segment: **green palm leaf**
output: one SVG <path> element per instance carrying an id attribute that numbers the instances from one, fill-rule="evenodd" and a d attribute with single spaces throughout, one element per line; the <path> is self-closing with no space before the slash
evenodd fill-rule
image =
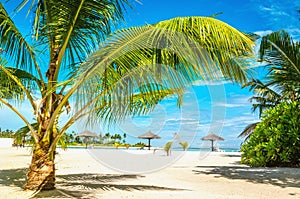
<path id="1" fill-rule="evenodd" d="M 22 0 L 17 10 L 29 5 L 28 15 L 34 17 L 33 31 L 34 41 L 22 36 L 1 4 L 0 11 L 0 25 L 1 47 L 9 58 L 15 58 L 13 67 L 21 70 L 9 69 L 1 64 L 1 69 L 4 75 L 0 78 L 8 78 L 9 85 L 5 85 L 1 88 L 16 88 L 25 93 L 31 104 L 38 124 L 37 131 L 22 114 L 7 101 L 0 97 L 0 101 L 16 113 L 27 125 L 34 139 L 35 144 L 32 163 L 29 169 L 27 181 L 25 188 L 30 189 L 53 189 L 55 180 L 54 163 L 56 145 L 70 126 L 79 119 L 88 115 L 90 122 L 102 120 L 109 123 L 119 121 L 131 115 L 139 115 L 148 113 L 162 100 L 168 96 L 177 96 L 179 106 L 182 102 L 182 98 L 185 88 L 198 81 L 203 81 L 219 79 L 228 79 L 243 83 L 247 78 L 245 61 L 252 53 L 253 42 L 247 36 L 226 24 L 213 18 L 201 17 L 187 17 L 177 18 L 142 27 L 131 28 L 121 30 L 108 37 L 114 25 L 123 19 L 124 9 L 128 4 L 127 0 L 62 0 L 58 1 L 50 0 Z M 63 109 L 74 98 L 76 105 L 69 120 L 61 128 L 57 129 Z M 41 99 L 38 107 L 32 97 L 36 94 L 32 89 L 35 84 L 41 92 L 37 94 Z M 42 171 L 49 171 L 48 176 L 38 173 Z M 39 51 L 32 48 L 29 43 L 35 45 Z M 72 69 L 71 76 L 69 73 L 66 69 Z"/>
<path id="2" fill-rule="evenodd" d="M 171 29 L 161 28 L 154 26 L 144 26 L 146 27 L 126 29 L 118 32 L 108 39 L 101 49 L 93 54 L 89 60 L 81 67 L 82 72 L 78 73 L 83 77 L 77 78 L 85 81 L 78 91 L 78 97 L 77 101 L 82 108 L 86 103 L 97 97 L 100 105 L 104 99 L 109 101 L 108 105 L 115 108 L 116 112 L 116 118 L 121 119 L 124 115 L 128 116 L 133 109 L 125 109 L 120 107 L 131 101 L 130 98 L 137 92 L 143 93 L 145 98 L 154 97 L 158 90 L 154 86 L 160 85 L 160 86 L 179 91 L 198 80 L 207 80 L 216 79 L 223 75 L 218 71 L 226 70 L 229 74 L 242 75 L 236 78 L 241 80 L 245 77 L 244 70 L 239 68 L 240 73 L 235 73 L 229 68 L 239 62 L 229 62 L 228 59 L 233 59 L 236 55 L 238 51 L 226 52 L 221 57 L 217 56 L 209 56 L 215 52 L 219 55 L 223 47 L 207 52 L 203 46 L 194 40 L 189 38 L 184 34 Z M 252 41 L 245 36 L 241 34 L 241 38 L 246 40 L 240 51 L 240 56 L 246 56 L 246 47 L 249 54 L 252 49 Z M 148 85 L 145 91 L 142 91 L 137 88 L 144 85 Z M 118 119 L 113 117 L 109 117 L 113 121 Z M 234 34 L 229 31 L 229 35 Z M 216 58 L 217 64 L 214 63 Z M 195 28 L 200 28 L 196 25 Z M 226 53 L 228 58 L 226 60 Z"/>
<path id="3" fill-rule="evenodd" d="M 254 123 L 247 125 L 243 131 L 242 131 L 238 137 L 244 137 L 244 141 L 248 140 L 251 135 L 252 135 L 254 130 L 259 122 L 255 122 L 257 123 Z"/>
<path id="4" fill-rule="evenodd" d="M 193 40 L 200 44 L 208 53 L 210 57 L 218 66 L 221 70 L 223 76 L 232 80 L 242 82 L 246 80 L 245 72 L 242 70 L 245 65 L 245 59 L 238 59 L 242 57 L 244 58 L 247 57 L 251 54 L 251 48 L 253 44 L 247 36 L 235 29 L 231 27 L 227 24 L 216 19 L 209 17 L 180 17 L 158 23 L 156 26 L 164 28 L 175 31 L 180 33 L 184 33 L 188 38 Z"/>
<path id="5" fill-rule="evenodd" d="M 262 38 L 260 50 L 260 55 L 262 60 L 265 61 L 271 65 L 270 69 L 270 76 L 269 78 L 273 80 L 275 84 L 279 84 L 289 89 L 289 84 L 296 88 L 294 89 L 299 89 L 300 75 L 300 43 L 297 41 L 294 42 L 287 32 L 283 31 L 278 31 L 266 36 Z"/>
<path id="6" fill-rule="evenodd" d="M 16 67 L 20 68 L 21 67 L 25 69 L 29 69 L 30 71 L 35 70 L 39 73 L 39 77 L 42 78 L 42 76 L 39 70 L 35 56 L 35 51 L 32 46 L 28 43 L 20 32 L 17 28 L 14 23 L 11 19 L 1 3 L 0 4 L 0 44 L 2 49 L 6 56 L 7 56 L 12 60 Z"/>
<path id="7" fill-rule="evenodd" d="M 21 102 L 24 98 L 25 97 L 23 89 L 19 87 L 19 86 L 6 72 L 1 69 L 0 70 L 0 97 L 4 99 L 12 99 Z M 39 88 L 37 87 L 41 87 L 41 81 L 31 74 L 21 69 L 6 67 L 6 68 L 10 73 L 11 75 L 20 80 L 20 81 L 24 87 L 28 89 L 28 91 L 34 91 L 32 90 Z M 2 67 L 8 64 L 7 63 L 7 62 L 2 59 L 0 59 L 0 64 Z"/>
<path id="8" fill-rule="evenodd" d="M 244 87 L 249 87 L 256 95 L 250 98 L 253 106 L 253 111 L 259 109 L 260 116 L 264 110 L 277 105 L 285 101 L 294 101 L 300 99 L 300 44 L 298 41 L 294 41 L 288 33 L 283 30 L 281 31 L 277 31 L 263 37 L 260 46 L 260 61 L 266 61 L 269 72 L 266 77 L 266 81 L 263 83 L 262 81 L 253 79 L 244 85 Z M 239 135 L 246 137 L 246 141 L 252 133 L 257 123 L 250 125 Z"/>

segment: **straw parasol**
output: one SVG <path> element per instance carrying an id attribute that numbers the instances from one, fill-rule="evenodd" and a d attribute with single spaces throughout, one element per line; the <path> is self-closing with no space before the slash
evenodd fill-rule
<path id="1" fill-rule="evenodd" d="M 210 140 L 211 142 L 211 148 L 212 152 L 214 148 L 213 146 L 213 142 L 217 140 L 219 140 L 223 141 L 225 139 L 215 134 L 210 134 L 206 136 L 200 139 L 203 140 Z"/>
<path id="2" fill-rule="evenodd" d="M 87 130 L 86 130 L 82 132 L 76 135 L 76 136 L 80 137 L 84 137 L 86 139 L 93 137 L 94 138 L 99 138 L 99 136 L 98 135 Z M 87 149 L 87 144 L 88 144 L 87 140 L 85 141 L 86 147 Z"/>
<path id="3" fill-rule="evenodd" d="M 153 139 L 160 139 L 161 137 L 155 134 L 153 134 L 153 133 L 149 131 L 149 132 L 146 133 L 139 136 L 137 137 L 143 139 L 148 139 L 148 150 L 150 150 L 150 140 Z"/>

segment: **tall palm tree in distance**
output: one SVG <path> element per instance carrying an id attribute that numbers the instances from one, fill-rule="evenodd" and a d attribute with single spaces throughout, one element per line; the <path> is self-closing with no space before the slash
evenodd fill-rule
<path id="1" fill-rule="evenodd" d="M 131 6 L 128 0 L 31 0 L 23 0 L 16 10 L 28 9 L 28 15 L 33 21 L 30 37 L 22 34 L 5 8 L 6 4 L 0 3 L 0 46 L 3 51 L 2 58 L 7 59 L 9 64 L 0 63 L 0 78 L 5 79 L 5 84 L 1 83 L 0 94 L 0 102 L 8 107 L 22 119 L 29 129 L 34 141 L 32 160 L 27 173 L 25 189 L 36 190 L 47 190 L 55 188 L 55 152 L 57 143 L 69 127 L 81 118 L 87 117 L 87 124 L 92 124 L 100 121 L 112 125 L 128 116 L 145 114 L 152 110 L 158 102 L 167 96 L 172 95 L 178 95 L 178 105 L 182 104 L 182 97 L 185 88 L 195 81 L 217 79 L 230 79 L 241 83 L 246 81 L 244 58 L 252 55 L 253 42 L 244 34 L 221 21 L 210 17 L 186 17 L 176 18 L 141 27 L 122 29 L 110 35 L 114 26 L 124 20 L 124 12 Z M 13 106 L 11 99 L 21 100 L 25 99 L 30 103 L 38 126 L 37 130 L 31 125 L 30 121 Z M 65 122 L 59 119 L 63 112 L 68 112 L 68 118 Z M 56 128 L 59 122 L 60 129 Z"/>

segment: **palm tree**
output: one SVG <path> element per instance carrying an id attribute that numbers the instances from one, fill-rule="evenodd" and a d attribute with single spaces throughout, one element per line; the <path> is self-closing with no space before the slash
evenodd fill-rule
<path id="1" fill-rule="evenodd" d="M 108 143 L 111 137 L 110 133 L 108 133 L 110 132 L 106 133 L 104 137 L 105 137 L 106 140 L 107 138 L 107 143 Z"/>
<path id="2" fill-rule="evenodd" d="M 260 61 L 266 62 L 269 70 L 265 83 L 257 79 L 253 79 L 244 85 L 244 87 L 249 87 L 257 95 L 250 98 L 253 106 L 253 112 L 258 108 L 260 117 L 263 111 L 264 110 L 273 107 L 284 101 L 292 101 L 300 99 L 300 44 L 298 41 L 294 41 L 288 33 L 283 30 L 281 31 L 277 31 L 263 37 L 260 46 Z M 247 126 L 238 137 L 245 137 L 245 141 L 250 137 L 258 123 L 254 123 Z"/>
<path id="3" fill-rule="evenodd" d="M 125 144 L 126 143 L 126 139 L 127 135 L 125 132 L 123 135 L 124 140 L 123 138 L 123 143 Z"/>
<path id="4" fill-rule="evenodd" d="M 8 67 L 4 63 L 0 65 L 0 72 L 9 84 L 1 86 L 0 102 L 7 106 L 19 116 L 29 128 L 34 141 L 32 160 L 27 175 L 25 189 L 38 190 L 54 189 L 55 183 L 55 152 L 57 144 L 68 128 L 76 121 L 86 116 L 89 124 L 100 121 L 112 124 L 131 115 L 139 115 L 150 112 L 158 102 L 168 95 L 178 95 L 178 106 L 182 101 L 182 97 L 185 88 L 195 81 L 222 78 L 244 82 L 246 77 L 243 58 L 250 56 L 252 52 L 253 41 L 244 34 L 224 23 L 211 17 L 188 17 L 176 18 L 151 25 L 120 30 L 108 37 L 114 24 L 123 20 L 124 12 L 129 4 L 127 0 L 117 0 L 111 1 L 101 0 L 58 0 L 37 0 L 33 1 L 23 0 L 17 8 L 18 11 L 28 4 L 29 9 L 28 14 L 33 16 L 32 37 L 27 37 L 22 35 L 5 9 L 0 2 L 0 44 L 5 56 L 13 66 Z M 38 125 L 37 132 L 27 118 L 22 115 L 7 99 L 27 99 L 32 107 Z M 69 118 L 65 123 L 58 119 L 63 112 L 69 113 Z M 11 95 L 8 91 L 10 85 L 17 91 Z M 70 104 L 71 99 L 75 103 L 71 113 Z M 59 120 L 61 129 L 57 130 Z"/>
<path id="5" fill-rule="evenodd" d="M 121 140 L 121 135 L 119 134 L 115 134 L 110 137 L 115 141 L 117 140 Z"/>

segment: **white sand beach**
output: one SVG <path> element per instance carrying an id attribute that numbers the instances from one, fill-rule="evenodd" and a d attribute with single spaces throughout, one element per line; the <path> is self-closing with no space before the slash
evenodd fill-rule
<path id="1" fill-rule="evenodd" d="M 119 161 L 113 162 L 109 162 L 108 166 L 120 165 L 122 169 L 122 161 L 125 168 L 129 165 L 136 165 L 136 167 L 128 167 L 129 170 L 133 168 L 138 170 L 135 172 L 117 170 L 104 166 L 91 151 L 83 149 L 67 149 L 66 151 L 58 150 L 58 154 L 56 157 L 56 169 L 57 181 L 56 190 L 43 192 L 35 194 L 31 191 L 23 191 L 22 186 L 25 181 L 25 174 L 31 158 L 29 148 L 0 148 L 0 198 L 8 199 L 21 198 L 110 198 L 143 198 L 147 199 L 162 198 L 185 198 L 187 199 L 192 198 L 250 198 L 291 198 L 293 199 L 300 198 L 300 168 L 252 168 L 239 164 L 240 158 L 240 153 L 232 152 L 218 152 L 208 153 L 192 152 L 180 153 L 180 158 L 176 161 L 176 157 L 179 153 L 174 153 L 168 158 L 163 151 L 158 151 L 154 155 L 152 151 L 140 150 L 133 151 L 111 150 L 101 151 L 111 159 L 116 159 Z M 166 167 L 156 163 L 157 168 L 153 169 L 150 164 L 151 161 L 166 161 Z M 140 162 L 144 162 L 152 171 L 137 168 Z M 123 153 L 134 154 L 133 159 L 130 159 Z M 102 160 L 106 161 L 105 156 Z M 145 167 L 142 163 L 141 167 Z"/>

